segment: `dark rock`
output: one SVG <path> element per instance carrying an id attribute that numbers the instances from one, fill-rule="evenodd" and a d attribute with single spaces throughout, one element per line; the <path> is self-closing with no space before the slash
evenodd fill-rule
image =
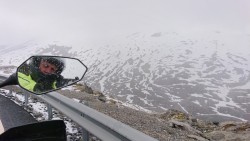
<path id="1" fill-rule="evenodd" d="M 187 123 L 177 121 L 173 120 L 168 121 L 173 124 L 170 126 L 174 127 L 181 128 L 188 131 L 193 133 L 196 134 L 202 134 L 202 132 L 199 132 L 201 131 L 195 129 L 192 127 Z"/>
<path id="2" fill-rule="evenodd" d="M 99 95 L 98 98 L 100 101 L 105 102 L 107 101 L 106 97 L 102 94 L 103 95 Z"/>
<path id="3" fill-rule="evenodd" d="M 93 94 L 93 92 L 92 88 L 88 86 L 85 84 L 85 92 L 91 94 Z"/>
<path id="4" fill-rule="evenodd" d="M 197 122 L 197 119 L 195 118 L 191 118 L 192 123 L 193 122 Z"/>
<path id="5" fill-rule="evenodd" d="M 213 124 L 217 126 L 219 125 L 219 122 L 217 121 L 213 121 Z"/>

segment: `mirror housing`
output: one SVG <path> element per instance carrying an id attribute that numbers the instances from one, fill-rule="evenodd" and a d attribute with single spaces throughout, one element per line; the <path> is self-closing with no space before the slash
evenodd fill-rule
<path id="1" fill-rule="evenodd" d="M 38 95 L 43 94 L 60 89 L 67 86 L 74 84 L 82 80 L 87 71 L 88 68 L 78 59 L 74 58 L 57 56 L 31 56 L 31 57 L 21 64 L 17 69 L 17 74 L 16 72 L 18 85 L 22 88 L 30 92 Z"/>

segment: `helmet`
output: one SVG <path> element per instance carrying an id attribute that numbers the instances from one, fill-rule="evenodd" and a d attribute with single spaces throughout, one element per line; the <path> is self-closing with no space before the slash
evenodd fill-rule
<path id="1" fill-rule="evenodd" d="M 39 79 L 42 81 L 43 80 L 47 80 L 45 81 L 49 80 L 53 81 L 58 78 L 64 69 L 65 67 L 65 62 L 63 58 L 54 57 L 40 56 L 36 56 L 32 58 L 30 62 L 30 67 L 31 71 L 30 74 L 32 78 L 36 81 Z M 57 68 L 56 72 L 52 74 L 44 74 L 40 71 L 39 67 L 41 60 L 46 61 L 51 64 L 55 65 Z"/>
<path id="2" fill-rule="evenodd" d="M 57 68 L 56 72 L 55 73 L 59 75 L 61 74 L 65 67 L 65 62 L 63 58 L 53 57 L 43 57 L 42 59 L 43 61 L 47 61 L 47 62 L 56 66 Z"/>

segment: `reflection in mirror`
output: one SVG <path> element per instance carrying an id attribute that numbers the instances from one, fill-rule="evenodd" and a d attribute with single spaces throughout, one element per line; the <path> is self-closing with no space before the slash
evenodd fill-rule
<path id="1" fill-rule="evenodd" d="M 18 78 L 18 82 L 21 87 L 31 92 L 38 94 L 43 94 L 60 88 L 65 87 L 81 80 L 86 72 L 88 68 L 77 59 L 73 58 L 69 58 L 54 56 L 32 56 L 20 66 L 18 68 L 17 72 Z"/>

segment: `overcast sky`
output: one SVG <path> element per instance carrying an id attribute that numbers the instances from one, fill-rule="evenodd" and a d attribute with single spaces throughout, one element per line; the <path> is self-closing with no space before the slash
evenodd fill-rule
<path id="1" fill-rule="evenodd" d="M 148 31 L 156 32 L 172 30 L 181 31 L 186 31 L 191 32 L 197 30 L 216 30 L 245 33 L 250 33 L 250 0 L 0 0 L 0 44 L 11 42 L 18 40 L 35 39 L 67 40 L 69 41 L 93 41 L 99 38 L 103 38 L 107 36 L 113 36 Z"/>

